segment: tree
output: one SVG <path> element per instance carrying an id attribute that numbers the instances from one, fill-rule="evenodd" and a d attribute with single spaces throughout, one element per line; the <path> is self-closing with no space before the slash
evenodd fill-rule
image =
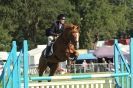
<path id="1" fill-rule="evenodd" d="M 1 32 L 0 39 L 3 39 L 4 35 L 6 37 L 5 40 L 1 40 L 0 43 L 3 44 L 8 44 L 8 46 L 10 46 L 12 40 L 16 40 L 18 45 L 18 49 L 19 51 L 22 47 L 22 43 L 24 39 L 28 40 L 29 45 L 29 49 L 35 48 L 37 44 L 46 44 L 47 42 L 47 38 L 45 35 L 45 29 L 49 28 L 50 27 L 52 22 L 56 20 L 56 16 L 61 13 L 65 13 L 67 16 L 67 22 L 69 23 L 73 23 L 79 25 L 81 29 L 80 36 L 80 48 L 86 48 L 93 49 L 93 43 L 95 38 L 94 36 L 97 32 L 99 35 L 99 40 L 106 40 L 115 38 L 119 38 L 119 34 L 120 35 L 124 32 L 128 35 L 132 35 L 133 29 L 132 31 L 133 27 L 132 25 L 133 23 L 132 19 L 133 14 L 133 1 L 131 0 L 36 0 L 1 0 L 0 3 L 0 28 Z M 5 49 L 8 50 L 11 48 L 9 47 Z M 0 46 L 3 47 L 5 46 Z M 0 48 L 3 49 L 5 48 Z"/>
<path id="2" fill-rule="evenodd" d="M 70 1 L 73 3 L 74 3 L 77 8 L 78 13 L 80 14 L 80 18 L 82 18 L 81 23 L 81 30 L 80 45 L 81 47 L 79 48 L 87 48 L 92 49 L 93 45 L 92 47 L 95 37 L 94 39 L 94 36 L 97 32 L 99 35 L 99 40 L 105 40 L 109 39 L 118 38 L 118 32 L 121 31 L 125 31 L 128 26 L 128 22 L 125 16 L 125 15 L 127 12 L 127 8 L 123 6 L 126 5 L 122 3 L 120 4 L 119 4 L 115 2 L 110 2 L 110 0 L 81 0 L 83 1 L 79 0 L 75 1 L 75 0 Z"/>
<path id="3" fill-rule="evenodd" d="M 44 35 L 45 29 L 46 29 L 51 26 L 52 21 L 56 19 L 56 16 L 60 13 L 65 13 L 68 17 L 70 19 L 66 19 L 69 21 L 67 22 L 72 22 L 76 23 L 78 20 L 78 14 L 74 13 L 73 12 L 75 8 L 74 8 L 68 0 L 36 0 L 38 1 L 30 0 L 14 0 L 10 1 L 10 3 L 7 1 L 0 1 L 2 2 L 1 6 L 4 8 L 1 10 L 0 11 L 4 11 L 2 10 L 5 9 L 7 10 L 2 13 L 4 14 L 3 17 L 0 18 L 4 20 L 5 21 L 1 21 L 5 26 L 5 23 L 4 22 L 9 21 L 10 23 L 7 24 L 7 29 L 9 30 L 10 34 L 13 38 L 12 40 L 16 40 L 18 44 L 18 49 L 21 49 L 23 40 L 25 39 L 29 41 L 30 46 L 30 50 L 31 48 L 35 48 L 37 44 L 46 44 L 47 40 L 46 41 L 46 36 Z M 4 15 L 7 14 L 9 15 Z M 12 26 L 11 28 L 9 27 Z"/>

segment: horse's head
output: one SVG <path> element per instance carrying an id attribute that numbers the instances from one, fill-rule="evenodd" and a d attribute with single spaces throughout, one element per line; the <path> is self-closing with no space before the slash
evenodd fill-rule
<path id="1" fill-rule="evenodd" d="M 77 49 L 78 47 L 79 37 L 79 33 L 80 29 L 79 26 L 71 24 L 69 25 L 65 25 L 65 31 L 64 31 L 66 34 L 67 39 L 69 39 L 71 43 L 75 45 Z"/>

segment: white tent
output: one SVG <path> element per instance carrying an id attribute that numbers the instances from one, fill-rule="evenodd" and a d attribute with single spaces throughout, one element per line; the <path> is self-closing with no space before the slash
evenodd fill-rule
<path id="1" fill-rule="evenodd" d="M 29 51 L 29 65 L 35 65 L 39 64 L 39 59 L 43 50 L 46 48 L 46 45 L 38 45 L 37 48 L 33 49 Z"/>
<path id="2" fill-rule="evenodd" d="M 0 60 L 7 60 L 9 53 L 10 52 L 0 52 Z"/>

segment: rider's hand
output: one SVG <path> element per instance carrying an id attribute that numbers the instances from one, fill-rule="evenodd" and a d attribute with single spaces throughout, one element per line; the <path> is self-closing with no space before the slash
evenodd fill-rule
<path id="1" fill-rule="evenodd" d="M 56 37 L 60 36 L 60 34 L 56 34 Z"/>
<path id="2" fill-rule="evenodd" d="M 56 34 L 56 36 L 59 36 L 59 34 Z"/>

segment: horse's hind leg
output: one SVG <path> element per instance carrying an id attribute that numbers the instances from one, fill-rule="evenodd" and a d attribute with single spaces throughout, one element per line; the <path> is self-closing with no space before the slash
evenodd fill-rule
<path id="1" fill-rule="evenodd" d="M 49 64 L 48 64 L 50 69 L 50 73 L 49 76 L 53 76 L 55 73 L 58 67 L 58 63 L 51 63 Z M 49 83 L 51 80 L 48 80 Z"/>
<path id="2" fill-rule="evenodd" d="M 43 59 L 42 55 L 39 61 L 38 71 L 40 77 L 41 76 L 42 76 L 44 71 L 45 71 L 47 67 L 47 63 L 45 59 L 44 57 Z M 41 82 L 40 80 L 39 82 Z"/>

